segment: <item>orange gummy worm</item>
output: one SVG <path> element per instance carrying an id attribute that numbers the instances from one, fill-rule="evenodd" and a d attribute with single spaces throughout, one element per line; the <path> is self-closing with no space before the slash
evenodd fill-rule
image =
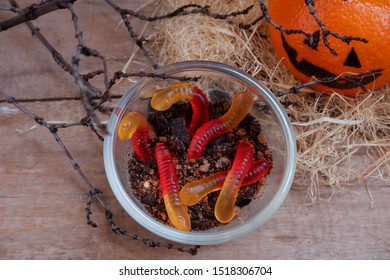
<path id="1" fill-rule="evenodd" d="M 189 183 L 182 187 L 179 193 L 182 203 L 188 206 L 192 206 L 199 202 L 201 199 L 210 193 L 221 189 L 229 171 L 224 172 L 219 172 L 208 176 L 193 182 Z M 256 161 L 252 164 L 240 187 L 249 185 L 259 180 L 267 174 L 271 166 L 270 162 L 263 158 Z"/>
<path id="2" fill-rule="evenodd" d="M 119 139 L 125 141 L 131 138 L 134 149 L 137 155 L 143 160 L 154 160 L 155 158 L 154 150 L 153 150 L 149 136 L 149 126 L 147 121 L 143 114 L 139 112 L 134 111 L 126 114 L 121 120 L 118 127 L 118 135 Z"/>
<path id="3" fill-rule="evenodd" d="M 226 114 L 216 119 L 210 121 L 204 124 L 197 130 L 190 143 L 188 151 L 188 159 L 195 159 L 199 158 L 205 147 L 208 142 L 213 138 L 221 135 L 231 130 L 236 127 L 249 112 L 251 110 L 253 103 L 253 97 L 249 92 L 243 91 L 236 94 L 233 99 L 231 106 Z"/>
<path id="4" fill-rule="evenodd" d="M 208 102 L 207 97 L 203 91 L 198 87 L 192 84 L 186 83 L 181 83 L 179 84 L 175 84 L 160 90 L 152 96 L 151 104 L 152 108 L 159 111 L 163 111 L 168 109 L 175 103 L 183 99 L 186 99 L 190 101 L 192 108 L 192 119 L 188 129 L 190 135 L 194 135 L 197 129 L 203 124 L 208 121 L 209 115 L 209 106 Z"/>
<path id="5" fill-rule="evenodd" d="M 242 141 L 238 146 L 231 170 L 228 173 L 221 189 L 221 191 L 217 199 L 214 211 L 215 217 L 222 223 L 227 223 L 233 219 L 234 215 L 234 210 L 236 199 L 238 195 L 238 192 L 246 175 L 247 174 L 252 163 L 252 159 L 254 152 L 254 148 L 250 143 L 246 141 Z"/>
<path id="6" fill-rule="evenodd" d="M 186 206 L 180 202 L 179 193 L 178 181 L 175 168 L 173 162 L 170 152 L 168 148 L 165 144 L 161 143 L 157 143 L 155 148 L 158 171 L 160 178 L 160 182 L 162 194 L 166 210 L 170 221 L 175 228 L 179 230 L 186 231 L 190 231 L 191 227 L 191 223 L 189 214 Z"/>

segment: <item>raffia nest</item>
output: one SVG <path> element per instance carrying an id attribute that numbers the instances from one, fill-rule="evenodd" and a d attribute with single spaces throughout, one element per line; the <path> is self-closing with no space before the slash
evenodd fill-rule
<path id="1" fill-rule="evenodd" d="M 281 97 L 280 101 L 289 101 L 290 105 L 286 107 L 297 136 L 298 160 L 294 188 L 304 188 L 307 192 L 307 202 L 312 202 L 318 199 L 329 199 L 338 190 L 351 186 L 364 179 L 390 181 L 390 86 L 374 92 L 367 93 L 351 98 L 336 93 L 322 95 L 307 87 L 298 94 L 291 94 Z M 221 62 L 238 67 L 256 77 L 274 92 L 286 90 L 300 83 L 282 66 L 274 52 L 267 36 L 267 28 L 264 20 L 259 22 L 257 27 L 250 31 L 243 30 L 225 20 L 220 20 L 199 14 L 191 14 L 162 21 L 157 24 L 153 38 L 153 50 L 161 66 L 180 61 L 199 59 Z M 232 1 L 171 0 L 162 2 L 162 11 L 170 11 L 187 4 L 210 5 L 210 11 L 222 14 L 244 9 L 253 3 L 254 7 L 249 14 L 230 18 L 236 23 L 250 23 L 262 14 L 257 1 L 251 0 Z"/>

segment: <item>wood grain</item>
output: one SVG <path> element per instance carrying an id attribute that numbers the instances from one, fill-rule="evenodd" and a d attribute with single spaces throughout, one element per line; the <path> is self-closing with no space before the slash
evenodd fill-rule
<path id="1" fill-rule="evenodd" d="M 303 204 L 306 195 L 305 188 L 291 190 L 284 204 L 268 222 L 253 233 L 228 244 L 201 247 L 196 256 L 162 248 L 150 248 L 138 241 L 114 234 L 108 227 L 103 211 L 94 202 L 92 208 L 92 219 L 98 224 L 98 228 L 88 227 L 85 215 L 88 188 L 75 171 L 47 129 L 39 126 L 27 132 L 36 123 L 22 113 L 18 112 L 13 114 L 0 114 L 0 259 L 7 259 L 388 259 L 390 255 L 390 190 L 388 182 L 367 181 L 353 187 L 336 190 L 331 200 L 319 200 L 312 204 Z M 7 67 L 0 67 L 0 90 L 17 98 L 62 97 L 78 96 L 78 90 L 70 76 L 63 73 L 36 39 L 32 37 L 25 26 L 21 25 L 0 33 L 0 62 Z M 125 28 L 114 29 L 121 19 L 102 1 L 77 1 L 75 7 L 79 14 L 81 27 L 88 45 L 101 51 L 109 60 L 109 71 L 121 70 L 134 49 L 133 45 Z M 102 154 L 102 143 L 85 127 L 75 127 L 60 131 L 60 136 L 93 184 L 102 190 L 104 201 L 114 214 L 115 222 L 130 232 L 159 241 L 164 242 L 135 223 L 119 205 L 110 188 L 105 175 Z M 34 22 L 64 55 L 67 59 L 71 58 L 76 46 L 69 12 L 62 10 L 45 15 Z M 77 121 L 85 115 L 79 101 L 57 101 L 53 102 L 28 102 L 22 104 L 46 120 Z M 122 94 L 133 83 L 126 81 L 113 89 L 116 94 Z M 88 71 L 97 68 L 97 62 L 86 60 L 82 70 Z M 127 2 L 130 9 L 136 7 L 143 1 L 116 1 L 123 6 Z M 325 198 L 332 192 L 332 188 L 323 186 L 322 191 Z M 12 105 L 0 102 L 0 107 L 12 109 Z M 20 6 L 24 6 L 34 1 L 19 1 Z M 6 17 L 2 11 L 0 20 Z"/>

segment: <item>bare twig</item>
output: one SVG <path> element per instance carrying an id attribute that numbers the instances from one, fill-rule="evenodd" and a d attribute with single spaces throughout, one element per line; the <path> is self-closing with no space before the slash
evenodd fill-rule
<path id="1" fill-rule="evenodd" d="M 95 195 L 99 194 L 103 194 L 102 193 L 99 189 L 90 189 L 88 193 L 87 203 L 86 205 L 85 212 L 86 210 L 87 225 L 91 225 L 90 226 L 95 228 L 98 227 L 96 223 L 91 219 L 92 212 L 91 209 L 92 203 L 92 199 Z"/>
<path id="2" fill-rule="evenodd" d="M 256 24 L 265 18 L 265 16 L 263 15 L 261 15 L 250 23 L 248 24 L 239 23 L 238 26 L 238 27 L 242 29 L 247 30 L 252 29 L 250 28 L 256 25 Z"/>
<path id="3" fill-rule="evenodd" d="M 327 38 L 330 35 L 348 44 L 353 40 L 358 41 L 360 41 L 365 43 L 369 42 L 365 39 L 360 37 L 352 36 L 341 36 L 338 34 L 327 29 L 326 29 L 325 25 L 320 19 L 316 13 L 315 8 L 314 9 L 315 2 L 312 0 L 305 0 L 305 2 L 309 9 L 310 13 L 316 21 L 322 32 L 322 39 L 324 44 L 329 50 L 333 55 L 337 55 L 337 52 L 331 47 L 329 42 Z"/>
<path id="4" fill-rule="evenodd" d="M 85 45 L 82 32 L 79 24 L 77 15 L 74 9 L 73 4 L 69 3 L 68 7 L 71 13 L 72 19 L 74 26 L 78 43 L 76 54 L 73 56 L 72 61 L 73 75 L 75 79 L 76 84 L 79 86 L 81 98 L 83 102 L 84 107 L 87 113 L 87 118 L 92 118 L 94 122 L 98 124 L 99 129 L 105 133 L 105 126 L 101 124 L 99 119 L 94 112 L 95 108 L 91 104 L 91 96 L 93 96 L 93 92 L 86 82 L 82 77 L 79 71 L 79 67 L 80 59 L 81 55 L 87 56 L 91 56 L 99 58 L 102 62 L 104 70 L 103 69 L 104 74 L 105 90 L 109 96 L 108 80 L 107 73 L 107 66 L 105 58 L 96 50 L 90 48 Z"/>
<path id="5" fill-rule="evenodd" d="M 80 122 L 83 126 L 89 127 L 93 133 L 97 136 L 99 140 L 104 141 L 104 139 L 103 135 L 101 135 L 97 129 L 96 129 L 94 124 L 89 116 L 85 116 Z"/>
<path id="6" fill-rule="evenodd" d="M 88 81 L 93 78 L 99 75 L 104 74 L 107 72 L 102 70 L 101 70 L 97 70 L 86 74 L 81 75 L 82 79 L 86 81 Z"/>
<path id="7" fill-rule="evenodd" d="M 126 26 L 131 38 L 139 49 L 140 49 L 144 56 L 154 69 L 158 68 L 159 67 L 152 56 L 149 51 L 145 49 L 144 44 L 146 40 L 143 38 L 139 37 L 137 33 L 135 32 L 131 23 L 128 17 L 128 10 L 124 9 L 121 8 L 112 1 L 110 0 L 106 0 L 106 1 L 113 9 L 119 13 L 122 18 L 122 19 Z"/>
<path id="8" fill-rule="evenodd" d="M 288 35 L 293 34 L 302 34 L 307 37 L 308 37 L 312 34 L 303 31 L 299 29 L 288 29 L 284 28 L 280 25 L 274 22 L 269 15 L 268 12 L 267 6 L 265 5 L 263 0 L 259 0 L 260 7 L 264 17 L 267 22 L 271 24 L 274 28 Z"/>
<path id="9" fill-rule="evenodd" d="M 164 74 L 160 74 L 144 72 L 143 71 L 131 73 L 125 73 L 121 71 L 116 71 L 118 72 L 115 72 L 109 83 L 109 87 L 111 88 L 118 80 L 122 78 L 137 77 L 149 77 L 154 78 L 169 79 L 173 79 L 178 81 L 195 82 L 199 80 L 201 78 L 198 76 L 193 77 L 181 76 L 175 76 Z"/>
<path id="10" fill-rule="evenodd" d="M 68 101 L 77 101 L 81 100 L 81 97 L 79 96 L 72 96 L 70 97 L 49 97 L 25 98 L 18 98 L 15 100 L 19 103 L 42 102 L 49 102 Z M 117 99 L 122 97 L 122 95 L 116 95 L 112 94 L 111 97 L 113 99 Z M 93 97 L 92 95 L 91 100 L 100 100 L 100 97 L 94 96 Z M 6 102 L 7 101 L 1 100 L 0 99 L 0 103 Z M 112 107 L 110 110 L 111 111 Z"/>
<path id="11" fill-rule="evenodd" d="M 50 0 L 48 1 L 43 1 L 40 3 L 31 5 L 22 10 L 14 6 L 8 10 L 15 12 L 18 12 L 18 15 L 4 21 L 0 22 L 0 32 L 6 30 L 22 23 L 37 19 L 41 16 L 47 14 L 56 10 L 67 8 L 68 3 L 73 3 L 78 0 Z M 8 0 L 12 4 L 16 2 L 12 0 Z"/>
<path id="12" fill-rule="evenodd" d="M 234 11 L 230 13 L 223 14 L 215 13 L 210 11 L 210 6 L 203 6 L 196 4 L 192 4 L 184 5 L 169 13 L 164 14 L 156 16 L 146 16 L 132 10 L 127 9 L 123 9 L 113 3 L 112 0 L 106 0 L 106 2 L 110 4 L 118 13 L 127 15 L 135 17 L 141 20 L 148 21 L 155 21 L 159 20 L 166 19 L 178 16 L 182 16 L 192 14 L 203 14 L 216 19 L 226 19 L 240 15 L 245 15 L 255 6 L 251 5 L 244 9 L 240 11 Z"/>
<path id="13" fill-rule="evenodd" d="M 305 88 L 313 86 L 313 85 L 322 84 L 326 85 L 327 83 L 341 81 L 346 81 L 354 83 L 362 88 L 362 90 L 367 91 L 367 89 L 359 80 L 359 78 L 363 78 L 368 76 L 377 75 L 381 73 L 384 69 L 375 69 L 377 70 L 372 70 L 360 73 L 353 74 L 344 76 L 343 75 L 319 79 L 308 82 L 292 87 L 289 89 L 285 91 L 279 91 L 274 94 L 278 97 L 288 94 L 295 94 L 299 92 L 302 88 Z"/>

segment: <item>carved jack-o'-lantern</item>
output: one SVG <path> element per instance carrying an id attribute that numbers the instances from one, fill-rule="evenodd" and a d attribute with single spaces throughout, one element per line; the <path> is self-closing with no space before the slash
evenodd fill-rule
<path id="1" fill-rule="evenodd" d="M 313 79 L 327 80 L 328 82 L 313 86 L 319 90 L 327 92 L 335 91 L 348 95 L 357 93 L 364 88 L 372 90 L 390 82 L 390 0 L 269 0 L 268 12 L 273 22 L 285 29 L 302 31 L 307 34 L 291 33 L 287 34 L 279 30 L 270 24 L 268 26 L 271 43 L 284 64 L 292 74 L 303 82 L 307 82 Z M 360 38 L 344 42 L 332 33 L 342 36 Z M 340 75 L 352 77 L 346 79 L 334 80 L 330 79 Z M 356 73 L 363 73 L 378 69 L 371 74 L 357 76 Z M 311 13 L 309 6 L 316 13 Z"/>

